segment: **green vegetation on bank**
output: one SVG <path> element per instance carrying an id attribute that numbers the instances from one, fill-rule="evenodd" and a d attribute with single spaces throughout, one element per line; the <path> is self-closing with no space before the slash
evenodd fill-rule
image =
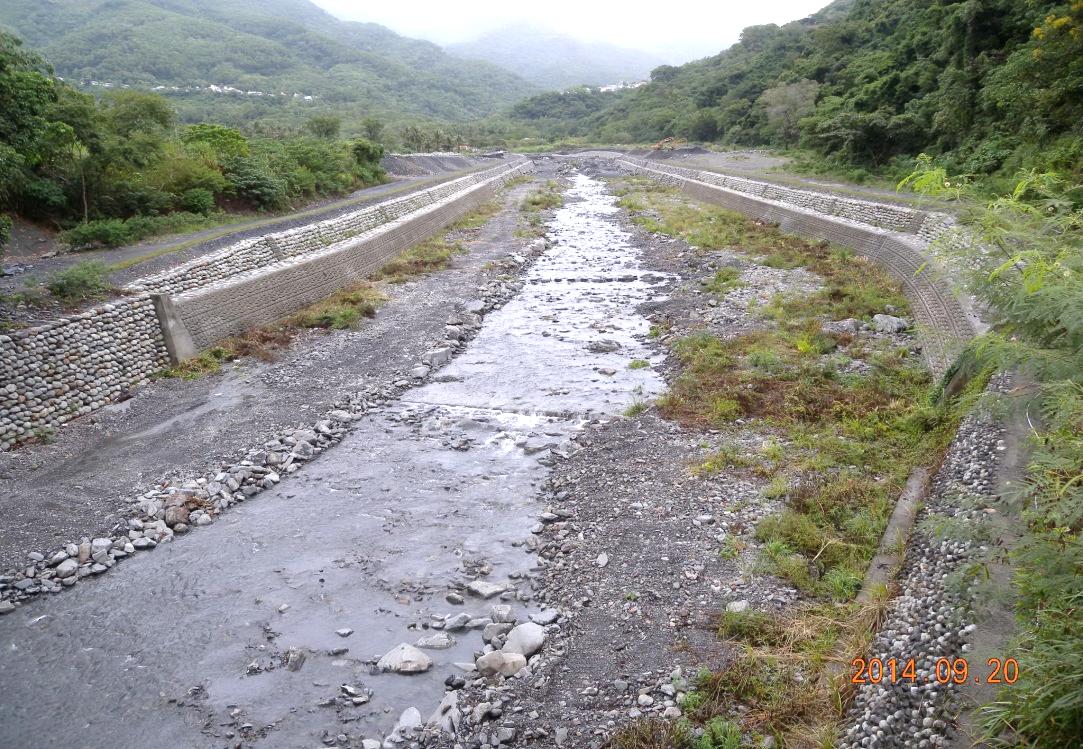
<path id="1" fill-rule="evenodd" d="M 829 667 L 839 653 L 857 655 L 866 647 L 881 604 L 861 605 L 853 602 L 896 500 L 914 466 L 934 464 L 949 443 L 959 418 L 954 409 L 934 403 L 935 388 L 924 366 L 910 351 L 824 329 L 824 323 L 847 318 L 865 320 L 892 307 L 904 315 L 908 305 L 897 284 L 884 271 L 838 247 L 791 236 L 721 208 L 689 200 L 673 189 L 640 179 L 622 179 L 614 186 L 622 204 L 645 229 L 682 238 L 703 253 L 739 252 L 773 268 L 807 268 L 822 279 L 822 288 L 804 295 L 781 295 L 751 310 L 764 320 L 759 330 L 724 339 L 707 332 L 688 334 L 669 343 L 681 368 L 658 405 L 660 414 L 692 428 L 756 430 L 769 436 L 759 450 L 732 446 L 708 454 L 694 470 L 704 476 L 724 469 L 766 480 L 764 496 L 780 501 L 780 511 L 762 520 L 753 532 L 762 545 L 756 564 L 761 571 L 783 577 L 812 600 L 781 619 L 753 612 L 725 614 L 719 622 L 719 635 L 733 645 L 733 660 L 722 670 L 700 674 L 682 706 L 685 728 L 634 724 L 612 742 L 618 747 L 723 746 L 724 729 L 706 731 L 712 744 L 693 739 L 691 727 L 733 724 L 749 734 L 775 737 L 786 747 L 829 746 L 842 714 L 844 686 Z M 713 293 L 723 296 L 741 284 L 737 268 L 725 264 L 706 284 Z M 732 559 L 740 550 L 724 545 L 719 555 Z M 657 733 L 652 744 L 635 733 Z"/>
<path id="2" fill-rule="evenodd" d="M 933 153 L 954 172 L 1010 175 L 1023 166 L 1078 174 L 1083 167 L 1083 2 L 1034 0 L 838 0 L 811 17 L 782 26 L 768 25 L 745 28 L 739 43 L 713 57 L 676 67 L 658 67 L 647 86 L 613 94 L 579 92 L 540 95 L 516 105 L 509 113 L 510 123 L 547 139 L 579 135 L 594 142 L 649 143 L 667 136 L 746 147 L 805 148 L 807 167 L 842 169 L 859 178 L 864 170 L 907 174 L 917 153 Z"/>
<path id="3" fill-rule="evenodd" d="M 130 91 L 113 92 L 99 101 L 56 79 L 40 56 L 25 50 L 16 38 L 0 32 L 0 88 L 5 104 L 0 113 L 0 210 L 67 229 L 61 237 L 75 248 L 118 246 L 161 233 L 204 227 L 222 222 L 221 210 L 239 208 L 273 210 L 319 196 L 341 194 L 382 179 L 382 147 L 365 139 L 337 140 L 340 121 L 331 117 L 311 121 L 309 131 L 276 138 L 247 138 L 235 129 L 213 123 L 177 127 L 174 112 L 166 100 L 153 94 Z"/>

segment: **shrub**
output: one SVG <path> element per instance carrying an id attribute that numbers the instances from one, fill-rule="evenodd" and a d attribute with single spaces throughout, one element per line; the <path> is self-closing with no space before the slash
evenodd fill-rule
<path id="1" fill-rule="evenodd" d="M 266 162 L 250 157 L 236 157 L 229 160 L 226 166 L 225 175 L 231 184 L 232 190 L 237 197 L 250 202 L 259 210 L 273 210 L 288 206 L 288 188 L 286 182 L 275 174 Z"/>
<path id="2" fill-rule="evenodd" d="M 56 297 L 66 303 L 72 304 L 101 296 L 110 289 L 107 279 L 108 268 L 103 264 L 96 261 L 85 261 L 52 274 L 45 283 L 46 288 Z"/>
<path id="3" fill-rule="evenodd" d="M 184 211 L 196 214 L 201 214 L 205 215 L 211 213 L 215 207 L 215 201 L 214 194 L 209 190 L 205 188 L 193 188 L 185 191 L 181 196 L 180 206 Z"/>
<path id="4" fill-rule="evenodd" d="M 243 135 L 236 129 L 220 125 L 202 123 L 189 126 L 181 135 L 181 140 L 186 144 L 204 143 L 208 145 L 221 157 L 240 157 L 247 156 L 249 152 L 248 144 Z"/>
<path id="5" fill-rule="evenodd" d="M 350 150 L 356 162 L 362 166 L 379 164 L 384 155 L 384 147 L 367 139 L 359 138 L 350 142 Z"/>
<path id="6" fill-rule="evenodd" d="M 125 244 L 128 239 L 128 229 L 125 222 L 120 219 L 103 219 L 80 224 L 59 234 L 60 240 L 75 250 L 87 249 L 95 247 L 117 247 Z"/>
<path id="7" fill-rule="evenodd" d="M 1027 415 L 1040 413 L 1029 440 L 1030 453 L 1022 486 L 1016 497 L 1024 531 L 1011 552 L 1020 634 L 1007 653 L 1025 665 L 1018 682 L 1004 689 L 997 702 L 986 707 L 986 727 L 991 738 L 1008 737 L 997 744 L 1057 748 L 1077 747 L 1083 729 L 1083 627 L 1079 626 L 1083 589 L 1083 352 L 1083 187 L 1052 173 L 1020 172 L 1012 190 L 979 209 L 973 227 L 981 242 L 1002 252 L 978 253 L 944 246 L 940 249 L 969 267 L 969 289 L 994 313 L 997 325 L 974 342 L 968 354 L 972 371 L 1018 371 L 1018 380 L 1019 400 L 1026 400 Z M 957 177 L 951 177 L 928 156 L 920 156 L 917 170 L 903 182 L 936 196 L 976 195 Z"/>

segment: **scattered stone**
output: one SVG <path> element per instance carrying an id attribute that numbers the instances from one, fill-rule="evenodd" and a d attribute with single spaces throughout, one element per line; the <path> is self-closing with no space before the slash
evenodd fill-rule
<path id="1" fill-rule="evenodd" d="M 495 605 L 490 609 L 490 619 L 495 623 L 501 624 L 505 623 L 514 624 L 516 619 L 511 605 L 503 604 Z"/>
<path id="2" fill-rule="evenodd" d="M 287 670 L 294 672 L 298 671 L 303 665 L 307 657 L 305 652 L 295 647 L 290 647 L 286 654 L 285 663 Z"/>
<path id="3" fill-rule="evenodd" d="M 68 558 L 58 564 L 56 568 L 56 577 L 62 579 L 71 577 L 77 573 L 79 565 L 76 560 Z"/>
<path id="4" fill-rule="evenodd" d="M 540 625 L 546 626 L 555 623 L 560 616 L 560 612 L 555 609 L 544 609 L 541 611 L 530 615 L 530 620 Z"/>

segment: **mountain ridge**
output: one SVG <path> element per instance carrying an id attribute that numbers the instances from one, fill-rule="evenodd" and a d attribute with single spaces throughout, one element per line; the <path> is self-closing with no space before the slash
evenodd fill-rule
<path id="1" fill-rule="evenodd" d="M 542 88 L 561 89 L 583 85 L 603 85 L 644 80 L 654 68 L 665 63 L 660 57 L 646 52 L 604 43 L 582 41 L 552 30 L 534 27 L 526 24 L 512 24 L 486 33 L 472 41 L 445 45 L 447 51 L 465 59 L 477 59 L 496 64 Z"/>
<path id="2" fill-rule="evenodd" d="M 46 55 L 60 76 L 76 79 L 94 79 L 141 87 L 230 85 L 245 90 L 305 92 L 333 105 L 351 104 L 377 111 L 446 119 L 472 119 L 485 116 L 537 90 L 532 84 L 488 62 L 461 60 L 429 42 L 404 38 L 377 24 L 342 21 L 306 0 L 224 0 L 216 3 L 209 0 L 0 0 L 0 25 L 23 38 L 28 46 Z"/>

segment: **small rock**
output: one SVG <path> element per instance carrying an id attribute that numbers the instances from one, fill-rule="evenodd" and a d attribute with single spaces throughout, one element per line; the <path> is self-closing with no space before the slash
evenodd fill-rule
<path id="1" fill-rule="evenodd" d="M 531 621 L 544 626 L 556 622 L 560 615 L 560 612 L 556 609 L 545 609 L 541 611 L 530 615 L 530 619 Z"/>
<path id="2" fill-rule="evenodd" d="M 498 595 L 506 590 L 506 586 L 501 585 L 482 580 L 475 580 L 468 584 L 467 589 L 469 592 L 485 599 L 491 598 Z"/>
<path id="3" fill-rule="evenodd" d="M 509 623 L 513 624 L 516 620 L 511 606 L 506 604 L 495 605 L 491 608 L 490 619 L 495 623 Z"/>
<path id="4" fill-rule="evenodd" d="M 294 672 L 298 671 L 303 665 L 306 659 L 306 652 L 295 647 L 290 647 L 286 654 L 285 663 L 287 670 Z"/>
<path id="5" fill-rule="evenodd" d="M 431 649 L 446 649 L 455 645 L 456 641 L 451 635 L 445 632 L 441 632 L 430 636 L 419 639 L 416 643 L 417 647 Z"/>
<path id="6" fill-rule="evenodd" d="M 880 332 L 893 333 L 898 333 L 908 330 L 910 326 L 909 322 L 902 318 L 884 314 L 877 314 L 873 316 L 873 324 L 875 329 Z"/>
<path id="7" fill-rule="evenodd" d="M 498 674 L 509 677 L 517 673 L 526 666 L 526 659 L 522 654 L 500 651 L 494 651 L 485 654 L 478 658 L 475 665 L 478 672 L 483 676 L 494 676 Z"/>
<path id="8" fill-rule="evenodd" d="M 76 560 L 68 558 L 61 562 L 56 568 L 56 577 L 62 579 L 70 577 L 76 574 L 78 570 L 78 563 Z"/>
<path id="9" fill-rule="evenodd" d="M 432 666 L 433 662 L 431 658 L 419 649 L 406 643 L 401 643 L 381 657 L 377 663 L 377 667 L 381 670 L 405 674 L 420 673 L 428 670 Z"/>
<path id="10" fill-rule="evenodd" d="M 527 622 L 517 626 L 508 633 L 503 650 L 507 653 L 518 653 L 528 658 L 541 649 L 546 639 L 546 633 L 542 626 L 533 622 Z"/>

